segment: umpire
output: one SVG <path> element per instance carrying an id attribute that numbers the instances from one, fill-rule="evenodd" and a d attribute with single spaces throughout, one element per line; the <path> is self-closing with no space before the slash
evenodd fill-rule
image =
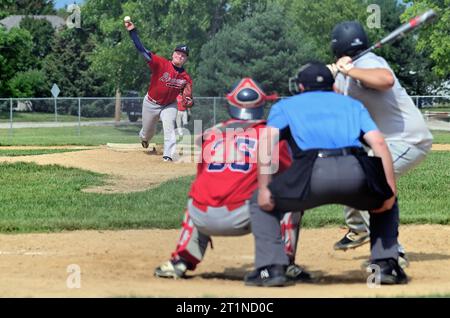
<path id="1" fill-rule="evenodd" d="M 371 241 L 371 263 L 379 266 L 378 279 L 383 284 L 398 284 L 407 282 L 407 276 L 398 264 L 398 233 L 399 217 L 395 194 L 396 188 L 391 155 L 382 135 L 371 118 L 368 112 L 360 102 L 350 97 L 333 92 L 334 78 L 325 64 L 317 62 L 310 62 L 301 68 L 296 79 L 296 87 L 301 94 L 282 100 L 273 106 L 269 115 L 267 126 L 272 127 L 262 139 L 260 147 L 270 155 L 277 138 L 286 139 L 292 150 L 294 161 L 290 168 L 272 179 L 271 174 L 263 169 L 273 166 L 272 162 L 265 163 L 260 150 L 258 161 L 259 167 L 258 190 L 253 197 L 250 210 L 252 229 L 255 239 L 255 270 L 244 278 L 247 286 L 284 286 L 292 283 L 285 275 L 285 268 L 289 261 L 284 252 L 280 229 L 280 220 L 287 211 L 300 211 L 328 204 L 341 204 L 371 211 L 370 229 Z M 369 157 L 362 147 L 361 141 L 372 147 L 375 157 Z"/>

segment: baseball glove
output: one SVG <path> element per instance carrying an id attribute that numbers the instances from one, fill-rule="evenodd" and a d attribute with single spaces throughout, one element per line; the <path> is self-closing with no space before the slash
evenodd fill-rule
<path id="1" fill-rule="evenodd" d="M 184 107 L 189 108 L 193 107 L 194 104 L 192 92 L 192 84 L 188 83 L 187 83 L 184 88 L 182 94 L 182 103 Z"/>

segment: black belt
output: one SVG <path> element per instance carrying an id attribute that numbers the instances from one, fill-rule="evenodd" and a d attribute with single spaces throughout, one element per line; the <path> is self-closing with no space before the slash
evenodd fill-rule
<path id="1" fill-rule="evenodd" d="M 319 149 L 318 152 L 317 157 L 322 158 L 330 157 L 343 156 L 351 155 L 366 154 L 365 150 L 363 148 L 359 147 L 344 147 L 346 148 L 330 149 Z"/>

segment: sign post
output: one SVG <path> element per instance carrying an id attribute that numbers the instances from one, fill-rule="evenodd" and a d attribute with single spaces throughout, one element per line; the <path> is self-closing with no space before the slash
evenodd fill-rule
<path id="1" fill-rule="evenodd" d="M 57 84 L 55 83 L 54 83 L 51 89 L 51 92 L 54 98 L 54 104 L 55 118 L 55 122 L 57 122 L 57 98 L 60 92 L 60 90 Z"/>

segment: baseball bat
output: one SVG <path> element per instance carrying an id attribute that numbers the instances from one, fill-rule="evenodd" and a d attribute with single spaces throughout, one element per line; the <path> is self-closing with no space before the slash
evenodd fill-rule
<path id="1" fill-rule="evenodd" d="M 413 18 L 396 29 L 389 34 L 378 42 L 377 42 L 367 49 L 361 52 L 352 58 L 353 62 L 354 61 L 366 54 L 377 48 L 381 48 L 384 45 L 402 37 L 407 33 L 431 21 L 437 17 L 437 15 L 434 10 L 430 9 L 422 14 Z"/>

